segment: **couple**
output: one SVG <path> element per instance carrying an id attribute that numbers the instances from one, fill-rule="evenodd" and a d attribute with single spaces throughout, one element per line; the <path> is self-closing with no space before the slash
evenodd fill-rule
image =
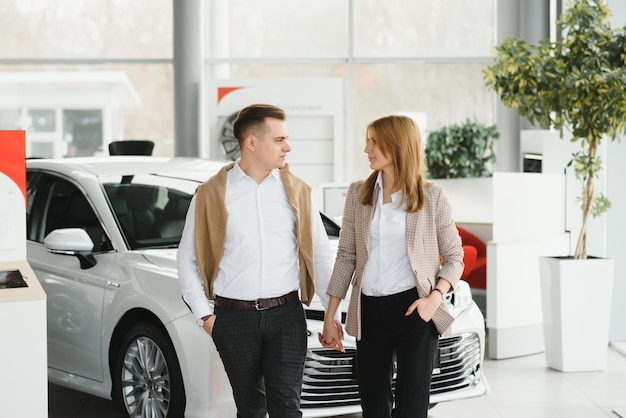
<path id="1" fill-rule="evenodd" d="M 439 335 L 446 332 L 453 319 L 441 302 L 458 281 L 463 269 L 461 241 L 451 214 L 451 208 L 440 187 L 425 182 L 425 161 L 420 130 L 413 120 L 404 116 L 386 116 L 368 124 L 364 150 L 373 171 L 367 179 L 351 184 L 347 193 L 335 266 L 326 234 L 313 200 L 310 187 L 290 172 L 285 162 L 290 146 L 285 111 L 272 105 L 257 104 L 241 109 L 232 129 L 241 149 L 241 158 L 225 167 L 199 187 L 191 201 L 177 257 L 179 276 L 184 298 L 193 311 L 199 325 L 213 338 L 232 387 L 238 417 L 301 417 L 300 395 L 307 344 L 306 320 L 302 303 L 309 304 L 315 292 L 326 309 L 323 334 L 318 335 L 322 346 L 343 351 L 339 304 L 353 284 L 345 331 L 357 338 L 357 371 L 363 417 L 390 417 L 395 402 L 395 417 L 427 417 L 431 375 Z M 395 400 L 390 387 L 394 355 L 398 365 Z"/>

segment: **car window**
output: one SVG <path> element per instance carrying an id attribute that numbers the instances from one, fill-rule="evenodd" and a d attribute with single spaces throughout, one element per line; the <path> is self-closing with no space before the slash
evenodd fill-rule
<path id="1" fill-rule="evenodd" d="M 27 239 L 36 240 L 37 230 L 39 226 L 39 221 L 40 219 L 33 210 L 33 205 L 41 184 L 43 176 L 40 172 L 28 172 L 26 178 L 26 207 Z"/>
<path id="2" fill-rule="evenodd" d="M 27 222 L 29 233 L 29 239 L 40 242 L 53 230 L 65 228 L 82 228 L 87 232 L 94 244 L 93 251 L 97 252 L 108 251 L 112 249 L 111 242 L 93 208 L 84 194 L 77 186 L 66 180 L 52 176 L 33 173 L 27 177 L 27 203 L 29 207 L 26 212 L 31 213 L 31 204 L 33 213 L 28 217 Z"/>
<path id="3" fill-rule="evenodd" d="M 339 238 L 339 235 L 341 227 L 334 221 L 326 215 L 322 213 L 320 213 L 326 232 L 330 239 L 335 239 Z"/>
<path id="4" fill-rule="evenodd" d="M 123 183 L 106 183 L 104 187 L 114 213 L 127 242 L 131 249 L 166 246 L 171 247 L 177 246 L 181 238 L 187 212 L 192 195 L 177 189 L 149 184 Z"/>

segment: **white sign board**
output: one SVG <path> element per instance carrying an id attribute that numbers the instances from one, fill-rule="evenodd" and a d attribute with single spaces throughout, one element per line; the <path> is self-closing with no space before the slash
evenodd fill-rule
<path id="1" fill-rule="evenodd" d="M 236 141 L 232 136 L 232 123 L 238 111 L 247 106 L 256 103 L 266 103 L 278 106 L 286 112 L 292 150 L 288 156 L 287 161 L 292 171 L 314 187 L 323 182 L 332 182 L 339 178 L 343 159 L 343 84 L 340 78 L 289 78 L 287 79 L 238 79 L 214 80 L 210 83 L 209 106 L 210 121 L 208 149 L 202 149 L 202 155 L 215 159 L 231 159 L 237 156 L 238 146 Z M 202 141 L 201 146 L 207 147 L 206 141 Z"/>

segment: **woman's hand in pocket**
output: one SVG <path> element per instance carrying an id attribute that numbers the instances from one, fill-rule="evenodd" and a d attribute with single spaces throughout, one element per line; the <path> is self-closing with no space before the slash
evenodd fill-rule
<path id="1" fill-rule="evenodd" d="M 426 323 L 430 321 L 441 304 L 442 302 L 442 298 L 439 292 L 433 292 L 428 296 L 424 298 L 420 298 L 413 302 L 406 311 L 405 316 L 411 315 L 416 310 L 418 314 Z"/>

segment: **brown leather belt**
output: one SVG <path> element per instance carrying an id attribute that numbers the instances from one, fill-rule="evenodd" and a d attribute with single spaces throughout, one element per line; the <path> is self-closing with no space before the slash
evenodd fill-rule
<path id="1" fill-rule="evenodd" d="M 215 305 L 223 308 L 243 310 L 264 310 L 280 306 L 293 301 L 299 300 L 298 291 L 293 291 L 285 295 L 278 297 L 259 299 L 252 301 L 248 301 L 232 299 L 219 296 L 215 296 Z"/>

